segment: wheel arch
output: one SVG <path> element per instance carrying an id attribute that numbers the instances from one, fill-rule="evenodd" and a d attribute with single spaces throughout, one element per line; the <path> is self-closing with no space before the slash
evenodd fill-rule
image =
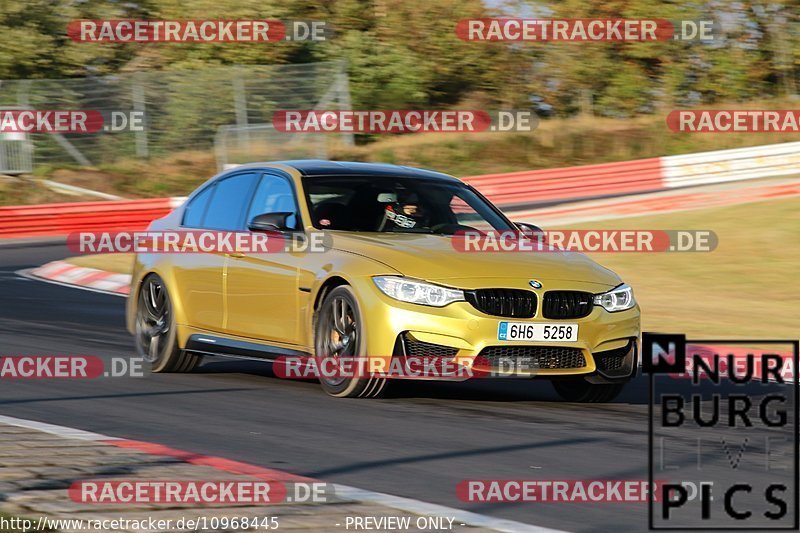
<path id="1" fill-rule="evenodd" d="M 339 275 L 332 275 L 323 282 L 318 290 L 314 300 L 312 310 L 316 312 L 327 294 L 336 287 L 344 285 L 351 285 L 350 281 Z"/>
<path id="2" fill-rule="evenodd" d="M 166 270 L 154 267 L 137 271 L 133 279 L 128 297 L 126 318 L 128 330 L 133 334 L 135 331 L 136 312 L 138 303 L 138 299 L 145 279 L 151 275 L 156 275 L 161 279 L 165 286 L 169 297 L 176 326 L 178 330 L 178 343 L 181 348 L 185 347 L 186 337 L 183 326 L 187 323 L 182 301 L 180 297 L 179 292 L 176 288 L 176 282 L 171 270 Z"/>

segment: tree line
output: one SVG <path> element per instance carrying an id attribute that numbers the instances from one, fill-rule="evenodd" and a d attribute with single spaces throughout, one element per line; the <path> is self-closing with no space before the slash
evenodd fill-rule
<path id="1" fill-rule="evenodd" d="M 0 0 L 0 80 L 19 79 L 90 77 L 145 70 L 201 69 L 209 66 L 301 63 L 346 59 L 353 106 L 360 109 L 395 109 L 448 107 L 471 104 L 489 107 L 528 108 L 535 100 L 549 103 L 555 114 L 565 116 L 587 110 L 601 116 L 628 117 L 676 107 L 733 102 L 796 94 L 800 57 L 800 5 L 797 0 L 671 0 L 537 1 L 423 0 L 133 0 L 128 2 L 57 0 Z M 334 33 L 325 42 L 104 44 L 73 42 L 67 35 L 68 22 L 78 19 L 248 19 L 325 20 Z M 673 20 L 714 20 L 720 30 L 712 41 L 606 42 L 591 43 L 561 42 L 470 42 L 459 39 L 453 30 L 460 19 L 491 16 L 575 18 L 659 18 Z"/>

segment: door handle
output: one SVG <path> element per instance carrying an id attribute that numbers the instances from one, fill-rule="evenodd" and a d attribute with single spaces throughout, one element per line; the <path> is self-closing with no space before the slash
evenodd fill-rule
<path id="1" fill-rule="evenodd" d="M 233 252 L 231 253 L 227 253 L 226 256 L 234 258 L 241 258 L 245 257 L 246 254 L 237 252 Z"/>

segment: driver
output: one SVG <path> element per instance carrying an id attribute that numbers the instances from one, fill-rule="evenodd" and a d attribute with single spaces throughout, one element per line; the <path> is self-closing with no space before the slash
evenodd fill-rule
<path id="1" fill-rule="evenodd" d="M 416 193 L 409 193 L 406 197 L 396 203 L 388 204 L 385 208 L 385 219 L 393 222 L 396 226 L 407 229 L 425 227 L 427 224 L 427 215 L 425 210 Z"/>

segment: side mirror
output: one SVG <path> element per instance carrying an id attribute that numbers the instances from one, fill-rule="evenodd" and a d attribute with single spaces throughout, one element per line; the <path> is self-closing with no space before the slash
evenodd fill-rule
<path id="1" fill-rule="evenodd" d="M 259 231 L 264 232 L 273 231 L 291 231 L 292 229 L 287 226 L 287 219 L 296 213 L 288 212 L 274 212 L 255 216 L 248 224 L 248 229 L 251 231 Z"/>
<path id="2" fill-rule="evenodd" d="M 539 227 L 535 225 L 527 223 L 521 222 L 514 222 L 515 226 L 519 229 L 522 234 L 530 238 L 538 240 L 544 242 L 545 238 L 545 232 Z"/>

